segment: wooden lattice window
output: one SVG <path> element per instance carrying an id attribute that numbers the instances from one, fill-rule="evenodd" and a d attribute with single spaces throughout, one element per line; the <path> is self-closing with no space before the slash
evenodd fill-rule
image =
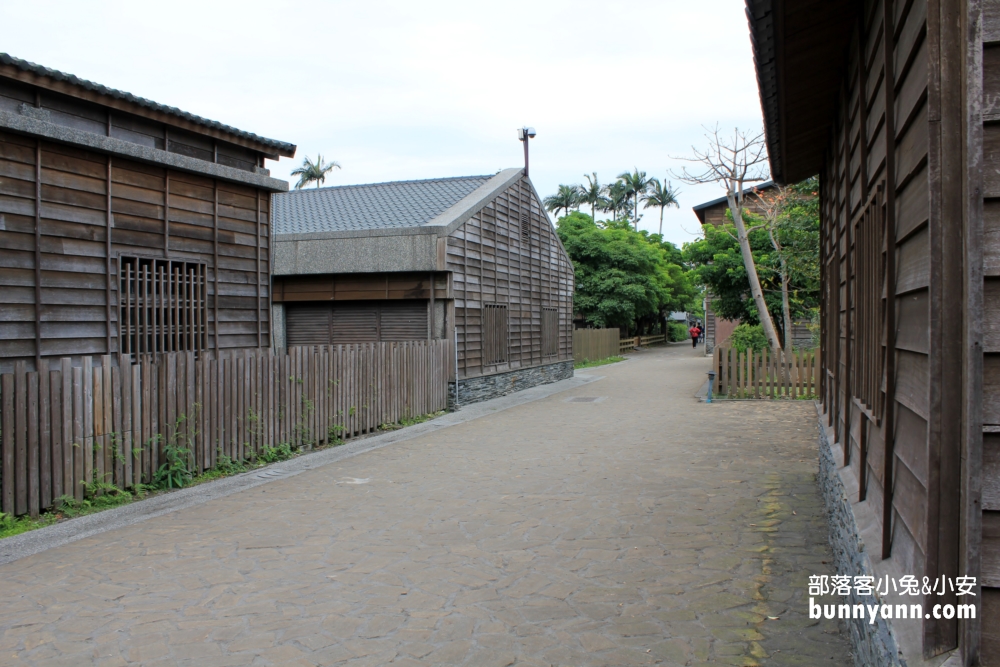
<path id="1" fill-rule="evenodd" d="M 877 419 L 881 416 L 884 403 L 884 388 L 882 382 L 885 366 L 884 332 L 886 319 L 886 225 L 885 184 L 881 183 L 875 190 L 854 222 L 853 275 L 854 314 L 853 373 L 852 383 L 853 395 L 867 407 Z"/>
<path id="2" fill-rule="evenodd" d="M 556 356 L 558 353 L 558 347 L 559 321 L 557 308 L 549 307 L 542 308 L 542 344 L 543 356 Z"/>
<path id="3" fill-rule="evenodd" d="M 494 365 L 508 362 L 508 304 L 487 303 L 483 305 L 482 330 L 482 352 L 484 365 Z"/>
<path id="4" fill-rule="evenodd" d="M 206 264 L 197 262 L 135 257 L 119 257 L 120 330 L 121 352 L 125 354 L 150 354 L 183 351 L 198 351 L 207 348 L 207 319 Z"/>

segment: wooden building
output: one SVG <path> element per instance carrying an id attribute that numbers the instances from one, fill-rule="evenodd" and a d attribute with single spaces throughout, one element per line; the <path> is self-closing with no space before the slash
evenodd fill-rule
<path id="1" fill-rule="evenodd" d="M 975 576 L 974 595 L 960 596 L 949 584 L 943 594 L 885 595 L 886 604 L 922 602 L 927 617 L 890 622 L 892 636 L 872 637 L 878 626 L 851 622 L 862 664 L 899 664 L 891 651 L 895 642 L 910 666 L 954 650 L 947 665 L 1000 665 L 1000 166 L 1000 4 L 994 0 L 799 0 L 746 0 L 773 178 L 787 184 L 819 173 L 821 186 L 822 328 L 822 405 L 821 482 L 827 494 L 838 566 L 845 573 L 895 577 L 908 574 L 929 582 Z M 934 617 L 935 604 L 974 604 L 975 617 Z"/>
<path id="2" fill-rule="evenodd" d="M 101 354 L 161 352 L 270 346 L 269 272 L 270 268 L 270 193 L 288 190 L 285 182 L 270 177 L 264 161 L 294 154 L 295 146 L 256 135 L 0 53 L 0 370 L 8 371 L 20 360 L 34 370 L 59 357 Z"/>
<path id="3" fill-rule="evenodd" d="M 276 344 L 286 346 L 442 338 L 455 340 L 459 405 L 573 375 L 572 328 L 573 268 L 533 187 L 521 169 L 509 169 L 494 175 L 299 190 L 275 196 L 274 322 Z"/>

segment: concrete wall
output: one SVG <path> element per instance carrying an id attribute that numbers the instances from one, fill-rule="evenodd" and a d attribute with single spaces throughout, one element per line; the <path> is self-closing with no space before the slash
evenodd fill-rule
<path id="1" fill-rule="evenodd" d="M 274 350 L 278 351 L 286 349 L 285 305 L 281 303 L 274 303 L 272 306 L 272 345 Z"/>
<path id="2" fill-rule="evenodd" d="M 274 275 L 344 274 L 407 271 L 434 271 L 439 269 L 438 229 L 417 228 L 389 229 L 376 235 L 371 232 L 352 232 L 281 235 L 274 239 Z"/>

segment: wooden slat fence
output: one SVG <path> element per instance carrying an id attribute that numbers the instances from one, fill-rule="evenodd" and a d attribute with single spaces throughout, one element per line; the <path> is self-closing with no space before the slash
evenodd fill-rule
<path id="1" fill-rule="evenodd" d="M 573 350 L 575 362 L 596 361 L 619 355 L 621 351 L 619 339 L 619 329 L 615 328 L 605 329 L 576 329 L 573 333 Z"/>
<path id="2" fill-rule="evenodd" d="M 143 356 L 133 365 L 130 357 L 84 357 L 78 365 L 65 357 L 55 371 L 27 372 L 23 361 L 12 372 L 0 375 L 0 511 L 12 515 L 37 514 L 65 495 L 81 500 L 87 492 L 85 482 L 102 481 L 127 489 L 153 480 L 158 467 L 164 463 L 167 445 L 189 449 L 191 471 L 197 474 L 217 465 L 222 456 L 236 462 L 252 459 L 265 448 L 287 443 L 294 448 L 325 444 L 376 430 L 380 425 L 446 409 L 453 351 L 449 340 L 294 347 L 286 353 L 248 350 L 196 358 L 193 352 Z"/>
<path id="3" fill-rule="evenodd" d="M 777 351 L 767 350 L 752 350 L 742 351 L 718 346 L 713 353 L 713 368 L 716 372 L 715 391 L 718 395 L 736 398 L 798 398 L 813 397 L 818 394 L 818 350 Z"/>
<path id="4" fill-rule="evenodd" d="M 655 344 L 659 344 L 667 342 L 667 338 L 665 334 L 660 334 L 656 335 L 639 336 L 641 347 L 644 347 Z"/>

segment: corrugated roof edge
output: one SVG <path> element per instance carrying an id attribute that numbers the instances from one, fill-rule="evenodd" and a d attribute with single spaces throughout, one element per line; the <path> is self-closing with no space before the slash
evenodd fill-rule
<path id="1" fill-rule="evenodd" d="M 391 227 L 369 230 L 349 230 L 303 233 L 275 234 L 275 241 L 283 242 L 344 238 L 430 234 L 446 236 L 480 210 L 500 193 L 523 176 L 523 168 L 509 168 L 491 176 L 472 176 L 385 182 L 352 186 L 331 186 L 337 188 L 347 188 L 456 180 L 463 180 L 473 178 L 489 178 L 486 182 L 431 220 L 422 225 L 406 227 Z"/>
<path id="2" fill-rule="evenodd" d="M 447 177 L 440 178 L 418 179 L 399 181 L 387 181 L 374 183 L 354 184 L 341 185 L 316 188 L 308 188 L 294 189 L 284 194 L 289 195 L 300 192 L 305 193 L 309 193 L 326 190 L 331 190 L 353 188 L 364 188 L 391 185 L 422 183 L 454 181 L 485 178 L 492 179 L 496 175 L 471 175 L 469 176 Z"/>
<path id="3" fill-rule="evenodd" d="M 727 197 L 725 196 L 694 206 L 692 210 L 696 212 L 721 203 L 727 202 Z M 755 189 L 761 190 L 769 188 L 773 186 L 774 182 L 769 180 L 744 189 L 743 193 L 746 194 L 751 192 Z"/>
<path id="4" fill-rule="evenodd" d="M 508 168 L 497 173 L 471 193 L 427 223 L 418 226 L 389 228 L 374 230 L 348 230 L 332 232 L 318 232 L 294 234 L 277 234 L 273 237 L 276 243 L 290 243 L 298 241 L 415 235 L 424 234 L 435 234 L 439 236 L 448 236 L 505 190 L 509 188 L 523 176 L 524 168 Z M 536 199 L 542 203 L 542 199 L 529 178 L 528 183 Z M 551 228 L 556 229 L 547 212 L 543 207 L 541 211 Z M 564 256 L 569 257 L 556 233 L 555 238 Z M 445 179 L 422 179 L 425 181 L 456 180 L 455 177 Z M 396 184 L 400 182 L 386 182 L 372 185 Z M 480 178 L 474 176 L 456 178 Z M 357 186 L 334 186 L 338 187 L 359 187 Z"/>
<path id="5" fill-rule="evenodd" d="M 184 119 L 191 122 L 235 135 L 273 148 L 293 157 L 297 147 L 293 144 L 268 138 L 186 112 L 174 107 L 161 104 L 135 95 L 86 80 L 71 74 L 52 69 L 0 52 L 0 63 L 37 75 L 78 86 L 91 91 Z"/>

